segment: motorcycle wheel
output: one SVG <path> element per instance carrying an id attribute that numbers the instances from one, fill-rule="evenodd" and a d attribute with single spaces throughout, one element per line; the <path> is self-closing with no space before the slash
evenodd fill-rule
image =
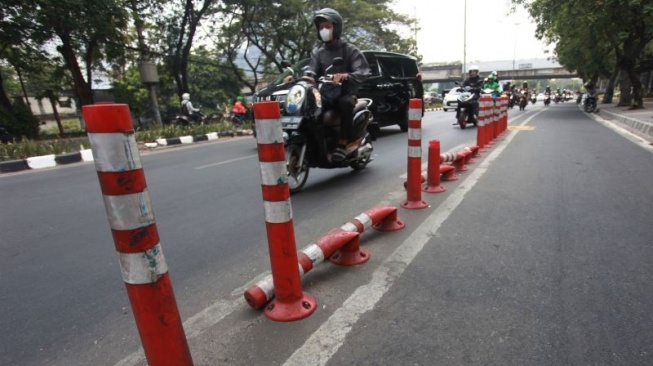
<path id="1" fill-rule="evenodd" d="M 586 102 L 584 108 L 586 113 L 590 113 L 594 112 L 595 108 L 595 104 L 591 102 Z"/>
<path id="2" fill-rule="evenodd" d="M 460 113 L 458 119 L 458 123 L 461 129 L 465 129 L 467 124 L 468 114 L 468 112 L 467 111 L 463 109 Z"/>
<path id="3" fill-rule="evenodd" d="M 301 166 L 299 166 L 299 162 L 301 153 L 301 147 L 297 145 L 290 145 L 286 147 L 286 162 L 288 177 L 288 184 L 290 193 L 294 193 L 300 191 L 306 183 L 309 172 L 309 168 L 307 160 L 305 158 Z"/>

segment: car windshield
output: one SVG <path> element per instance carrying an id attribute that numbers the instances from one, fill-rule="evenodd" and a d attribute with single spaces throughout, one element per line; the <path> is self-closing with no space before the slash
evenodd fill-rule
<path id="1" fill-rule="evenodd" d="M 305 59 L 298 62 L 291 66 L 293 70 L 292 74 L 290 70 L 286 69 L 279 75 L 268 84 L 273 85 L 278 85 L 283 84 L 285 78 L 290 75 L 297 74 L 301 74 L 302 69 L 307 65 L 309 64 L 310 60 L 311 59 Z"/>

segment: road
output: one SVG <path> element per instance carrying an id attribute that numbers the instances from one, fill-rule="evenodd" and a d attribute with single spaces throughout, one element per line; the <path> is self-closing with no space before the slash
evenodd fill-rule
<path id="1" fill-rule="evenodd" d="M 395 233 L 365 233 L 362 243 L 373 255 L 367 264 L 350 269 L 326 264 L 304 278 L 304 289 L 317 298 L 319 308 L 310 318 L 290 324 L 273 323 L 242 301 L 242 290 L 269 270 L 257 158 L 253 139 L 245 138 L 143 154 L 142 159 L 158 227 L 180 309 L 196 365 L 327 364 L 331 365 L 466 364 L 653 364 L 651 309 L 653 304 L 650 232 L 653 170 L 652 154 L 587 117 L 574 105 L 567 103 L 546 108 L 536 104 L 524 112 L 510 110 L 511 124 L 526 124 L 492 148 L 460 181 L 447 183 L 447 193 L 422 197 L 432 206 L 421 211 L 399 211 L 408 228 Z M 0 176 L 0 250 L 0 327 L 0 365 L 144 365 L 136 331 L 118 265 L 93 163 L 70 166 Z M 406 197 L 402 187 L 406 166 L 406 135 L 388 127 L 375 143 L 375 160 L 364 171 L 312 170 L 304 190 L 291 198 L 297 242 L 300 248 L 379 203 L 396 205 Z M 476 129 L 460 130 L 452 125 L 453 113 L 428 112 L 423 121 L 423 140 L 439 139 L 445 152 L 475 143 Z M 383 285 L 369 289 L 380 278 Z"/>

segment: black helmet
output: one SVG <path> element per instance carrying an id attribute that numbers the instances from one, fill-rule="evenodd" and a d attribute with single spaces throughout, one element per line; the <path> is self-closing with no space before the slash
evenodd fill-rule
<path id="1" fill-rule="evenodd" d="M 341 15 L 335 10 L 330 8 L 325 8 L 316 12 L 313 20 L 317 30 L 317 37 L 321 40 L 319 33 L 319 22 L 322 20 L 326 20 L 334 24 L 333 39 L 339 39 L 342 33 L 343 23 Z"/>

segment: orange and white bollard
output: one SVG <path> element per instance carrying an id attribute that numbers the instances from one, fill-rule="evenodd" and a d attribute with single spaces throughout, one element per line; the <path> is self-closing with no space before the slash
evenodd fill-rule
<path id="1" fill-rule="evenodd" d="M 403 221 L 398 218 L 397 208 L 390 206 L 377 206 L 358 215 L 351 221 L 346 223 L 339 228 L 330 231 L 318 240 L 301 250 L 298 256 L 300 275 L 303 276 L 342 248 L 349 254 L 353 252 L 352 248 L 358 246 L 359 236 L 364 233 L 366 228 L 373 228 L 380 231 L 395 231 L 403 229 L 405 225 Z M 244 296 L 248 304 L 255 309 L 259 309 L 274 297 L 274 287 L 272 281 L 272 276 L 268 276 L 245 291 Z M 360 254 L 360 252 L 355 252 L 355 256 L 362 258 L 369 257 L 368 253 Z M 337 264 L 346 265 L 342 262 Z M 352 243 L 355 239 L 356 243 Z"/>
<path id="2" fill-rule="evenodd" d="M 407 174 L 407 181 L 406 185 L 407 193 L 407 199 L 400 204 L 404 209 L 422 209 L 429 206 L 421 197 L 421 185 L 422 181 L 421 166 L 421 157 L 422 153 L 421 146 L 421 132 L 422 100 L 414 98 L 409 100 L 408 129 L 408 151 Z"/>
<path id="3" fill-rule="evenodd" d="M 99 104 L 86 106 L 82 108 L 109 223 L 118 255 L 123 277 L 147 361 L 151 366 L 170 365 L 194 365 L 191 356 L 174 295 L 167 265 L 162 250 L 133 128 L 129 107 L 124 104 Z"/>
<path id="4" fill-rule="evenodd" d="M 429 193 L 439 193 L 443 192 L 447 189 L 441 185 L 441 181 L 440 176 L 441 176 L 440 145 L 440 140 L 430 140 L 429 144 L 427 174 L 426 184 L 422 188 L 423 191 Z"/>
<path id="5" fill-rule="evenodd" d="M 269 319 L 277 321 L 292 321 L 302 319 L 311 315 L 316 309 L 317 304 L 314 298 L 302 291 L 291 206 L 285 155 L 283 133 L 281 126 L 279 102 L 263 102 L 253 104 L 262 186 L 262 194 L 264 202 L 266 227 L 267 232 L 273 284 L 276 297 L 265 309 L 264 313 Z"/>

